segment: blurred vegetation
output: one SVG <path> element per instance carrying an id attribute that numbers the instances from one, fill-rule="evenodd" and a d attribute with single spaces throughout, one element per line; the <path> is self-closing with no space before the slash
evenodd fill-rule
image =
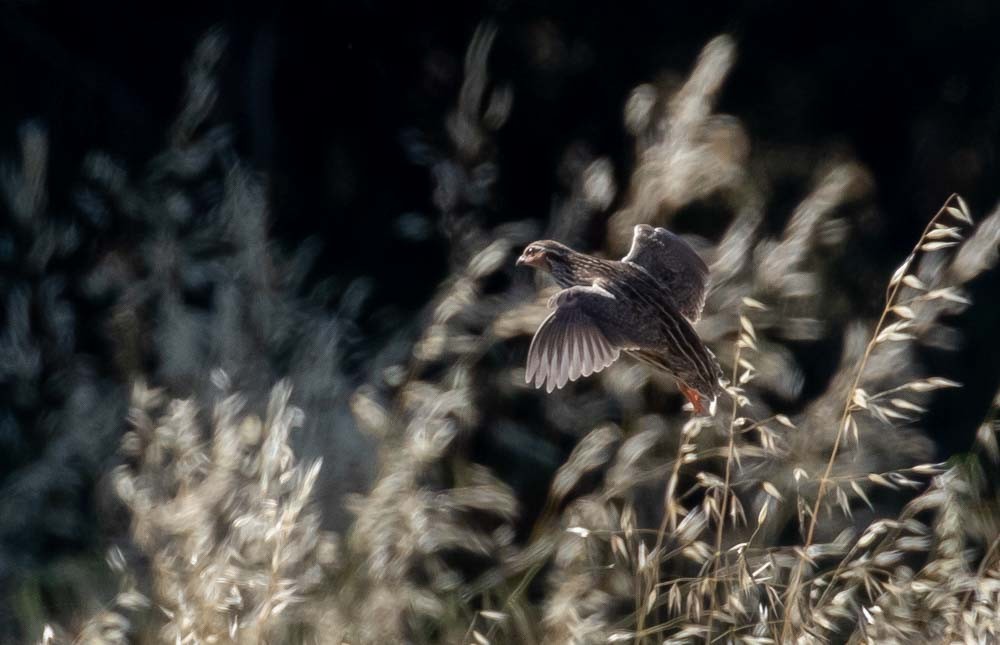
<path id="1" fill-rule="evenodd" d="M 328 243 L 314 238 L 290 249 L 275 239 L 269 207 L 273 186 L 241 154 L 225 116 L 218 77 L 228 42 L 220 31 L 205 36 L 191 58 L 184 102 L 161 151 L 137 172 L 104 152 L 87 154 L 69 200 L 48 194 L 53 143 L 41 122 L 25 123 L 2 172 L 5 222 L 0 243 L 4 324 L 0 347 L 2 473 L 0 481 L 0 638 L 6 641 L 153 642 L 703 642 L 718 636 L 744 642 L 886 642 L 991 638 L 999 619 L 996 416 L 982 423 L 970 456 L 944 464 L 926 420 L 938 393 L 959 385 L 926 369 L 935 357 L 961 348 L 960 325 L 978 288 L 996 272 L 1000 211 L 977 217 L 960 197 L 950 197 L 909 256 L 884 289 L 866 284 L 888 259 L 869 256 L 879 175 L 837 145 L 761 143 L 752 125 L 716 107 L 739 55 L 730 36 L 710 38 L 690 68 L 662 74 L 623 93 L 624 127 L 634 146 L 629 164 L 572 143 L 557 158 L 558 189 L 546 219 L 505 217 L 500 137 L 517 113 L 518 88 L 491 71 L 499 31 L 486 23 L 474 32 L 439 129 L 406 132 L 402 146 L 432 182 L 428 213 L 403 213 L 390 226 L 405 240 L 439 239 L 444 277 L 407 324 L 373 323 L 382 275 L 322 276 Z M 729 395 L 711 419 L 689 418 L 670 379 L 625 360 L 550 397 L 523 386 L 523 357 L 554 286 L 512 266 L 523 244 L 543 236 L 614 257 L 623 255 L 634 223 L 662 224 L 684 234 L 711 266 L 714 286 L 698 329 L 732 379 Z M 395 274 L 423 261 L 416 255 L 386 262 Z"/>

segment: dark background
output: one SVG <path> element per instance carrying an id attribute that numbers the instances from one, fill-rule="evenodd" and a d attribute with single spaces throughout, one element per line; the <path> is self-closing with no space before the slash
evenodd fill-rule
<path id="1" fill-rule="evenodd" d="M 367 2 L 265 3 L 173 3 L 154 8 L 144 3 L 5 2 L 0 7 L 0 157 L 16 158 L 19 126 L 32 119 L 47 129 L 50 143 L 48 190 L 50 211 L 70 211 L 85 154 L 101 149 L 128 169 L 141 169 L 161 147 L 183 98 L 187 63 L 197 42 L 211 28 L 221 28 L 228 38 L 218 112 L 230 125 L 238 153 L 263 177 L 270 200 L 272 235 L 284 249 L 294 250 L 308 238 L 319 239 L 321 252 L 306 282 L 332 278 L 341 286 L 367 276 L 374 290 L 359 318 L 359 339 L 347 359 L 349 371 L 359 382 L 380 342 L 398 326 L 410 324 L 447 273 L 446 242 L 435 222 L 431 179 L 420 158 L 422 146 L 444 139 L 443 118 L 453 107 L 462 81 L 464 53 L 478 24 L 490 19 L 499 29 L 490 64 L 491 76 L 513 89 L 511 118 L 497 135 L 498 189 L 484 216 L 492 222 L 548 216 L 566 147 L 579 144 L 612 160 L 618 178 L 627 177 L 633 165 L 633 144 L 622 124 L 622 108 L 631 89 L 670 70 L 685 75 L 705 42 L 721 33 L 732 33 L 738 44 L 738 61 L 722 91 L 718 111 L 738 116 L 755 146 L 795 146 L 840 150 L 871 170 L 879 215 L 857 253 L 867 264 L 857 274 L 859 315 L 872 317 L 882 308 L 877 296 L 930 217 L 953 191 L 963 195 L 978 218 L 996 206 L 1000 125 L 1000 2 L 956 2 L 463 2 L 446 4 Z M 1000 361 L 998 279 L 995 269 L 971 285 L 976 306 L 956 322 L 966 338 L 958 353 L 927 352 L 928 371 L 962 381 L 968 387 L 941 395 L 927 426 L 943 457 L 966 450 L 997 386 Z M 769 210 L 786 212 L 800 196 L 799 187 L 773 185 Z M 80 351 L 101 355 L 102 338 L 83 334 Z M 85 536 L 54 545 L 52 553 L 70 551 L 90 542 Z M 813 358 L 828 366 L 838 348 L 826 347 Z M 422 225 L 404 231 L 398 223 L 403 217 Z"/>
<path id="2" fill-rule="evenodd" d="M 500 137 L 501 188 L 496 220 L 547 214 L 561 153 L 570 142 L 583 139 L 594 152 L 612 157 L 620 174 L 629 168 L 631 143 L 622 126 L 622 107 L 630 89 L 668 70 L 687 70 L 708 38 L 727 31 L 737 38 L 740 58 L 721 95 L 720 111 L 738 115 L 757 143 L 843 146 L 874 172 L 880 207 L 892 220 L 884 223 L 887 262 L 902 256 L 921 226 L 951 192 L 960 192 L 979 214 L 994 206 L 1000 124 L 1000 50 L 996 38 L 1000 8 L 995 2 L 720 3 L 639 2 L 618 4 L 564 2 L 404 3 L 309 3 L 303 7 L 265 6 L 260 3 L 172 3 L 161 11 L 127 3 L 6 3 L 3 9 L 0 66 L 8 92 L 0 108 L 4 148 L 12 148 L 19 123 L 37 118 L 49 129 L 54 149 L 50 193 L 56 200 L 76 178 L 83 153 L 98 148 L 135 168 L 159 149 L 183 95 L 185 64 L 200 36 L 217 25 L 230 37 L 222 97 L 239 149 L 270 182 L 275 232 L 289 245 L 310 234 L 322 237 L 324 272 L 374 276 L 383 300 L 409 310 L 423 303 L 446 268 L 434 242 L 400 247 L 387 225 L 402 213 L 430 211 L 430 180 L 407 152 L 411 132 L 438 132 L 461 82 L 463 53 L 477 24 L 492 19 L 501 31 L 491 58 L 493 74 L 514 88 L 516 105 Z"/>

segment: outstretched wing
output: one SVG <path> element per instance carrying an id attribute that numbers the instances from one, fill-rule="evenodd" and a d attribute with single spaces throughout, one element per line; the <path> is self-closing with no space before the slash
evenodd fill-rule
<path id="1" fill-rule="evenodd" d="M 693 248 L 682 239 L 664 228 L 654 228 L 648 225 L 637 225 L 635 231 L 630 252 L 621 260 L 640 266 L 664 287 L 682 314 L 693 323 L 700 319 L 709 285 L 709 269 Z"/>
<path id="2" fill-rule="evenodd" d="M 599 287 L 585 287 L 575 286 L 560 292 L 549 303 L 555 305 L 555 309 L 541 324 L 535 334 L 529 349 L 525 377 L 527 384 L 533 381 L 536 388 L 545 386 L 547 393 L 562 387 L 568 382 L 599 372 L 619 358 L 622 347 L 610 340 L 599 324 L 602 311 L 614 303 L 614 296 Z"/>

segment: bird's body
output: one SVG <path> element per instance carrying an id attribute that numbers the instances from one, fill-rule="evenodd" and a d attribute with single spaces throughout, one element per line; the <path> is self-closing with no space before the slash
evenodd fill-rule
<path id="1" fill-rule="evenodd" d="M 540 325 L 529 350 L 526 380 L 550 391 L 578 378 L 599 371 L 616 360 L 622 351 L 672 374 L 679 380 L 682 391 L 699 413 L 704 411 L 702 400 L 713 401 L 719 390 L 720 369 L 714 357 L 703 344 L 691 324 L 700 316 L 707 285 L 708 269 L 694 251 L 684 242 L 664 229 L 640 225 L 636 229 L 631 251 L 622 261 L 607 260 L 580 253 L 556 242 L 542 241 L 529 245 L 518 262 L 548 271 L 563 289 L 549 301 L 554 312 Z"/>

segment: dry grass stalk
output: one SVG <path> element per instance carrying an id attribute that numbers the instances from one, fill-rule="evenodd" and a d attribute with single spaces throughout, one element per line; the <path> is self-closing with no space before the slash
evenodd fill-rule
<path id="1" fill-rule="evenodd" d="M 852 417 L 854 411 L 868 408 L 867 394 L 859 387 L 872 352 L 878 344 L 888 341 L 905 340 L 913 338 L 902 331 L 911 325 L 905 314 L 899 317 L 899 311 L 893 309 L 897 295 L 912 275 L 909 271 L 914 260 L 921 251 L 932 252 L 942 247 L 928 246 L 927 240 L 940 220 L 945 217 L 958 218 L 971 223 L 971 215 L 957 206 L 964 206 L 957 195 L 952 195 L 928 223 L 910 255 L 898 269 L 889 283 L 885 305 L 859 363 L 845 403 L 837 425 L 837 430 L 830 456 L 823 474 L 819 481 L 819 486 L 808 522 L 803 549 L 805 554 L 813 543 L 821 505 L 837 458 L 841 443 L 852 431 L 856 433 L 857 426 Z M 792 613 L 798 610 L 798 593 L 806 558 L 802 557 L 794 570 L 784 602 L 786 611 L 782 634 L 783 639 L 791 636 L 788 630 Z M 887 319 L 895 313 L 900 319 L 886 326 Z M 949 212 L 954 207 L 955 213 Z"/>

